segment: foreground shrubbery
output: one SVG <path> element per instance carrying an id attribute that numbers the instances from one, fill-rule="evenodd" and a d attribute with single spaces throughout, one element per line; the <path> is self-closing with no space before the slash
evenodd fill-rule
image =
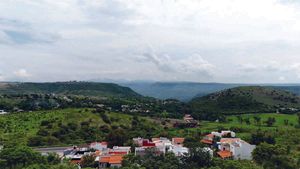
<path id="1" fill-rule="evenodd" d="M 124 162 L 123 160 L 123 165 L 122 169 L 201 169 L 258 169 L 262 169 L 262 167 L 258 166 L 254 163 L 249 161 L 223 160 L 216 158 L 211 158 L 210 154 L 202 149 L 196 148 L 192 148 L 190 153 L 187 156 L 179 158 L 174 156 L 171 152 L 165 155 L 156 156 L 150 151 L 147 152 L 145 156 L 135 156 L 132 154 L 126 156 Z"/>
<path id="2" fill-rule="evenodd" d="M 1 169 L 54 169 L 76 169 L 76 167 L 71 165 L 67 163 L 61 163 L 61 159 L 55 154 L 50 154 L 47 156 L 43 156 L 39 153 L 26 146 L 24 146 L 13 143 L 14 144 L 6 144 L 4 148 L 0 151 L 0 163 Z"/>

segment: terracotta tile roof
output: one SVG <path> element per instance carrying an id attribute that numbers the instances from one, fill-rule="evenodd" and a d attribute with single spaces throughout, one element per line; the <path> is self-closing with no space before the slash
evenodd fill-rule
<path id="1" fill-rule="evenodd" d="M 101 153 L 101 151 L 97 150 L 95 153 L 96 156 L 99 156 Z"/>
<path id="2" fill-rule="evenodd" d="M 214 138 L 214 135 L 213 134 L 209 134 L 207 135 L 206 136 L 206 137 L 213 138 Z"/>
<path id="3" fill-rule="evenodd" d="M 176 144 L 183 144 L 183 143 L 185 139 L 183 138 L 173 138 L 172 141 Z"/>
<path id="4" fill-rule="evenodd" d="M 123 159 L 123 155 L 113 155 L 109 156 L 105 156 L 101 157 L 100 158 L 99 162 L 102 163 L 117 164 L 121 164 Z"/>
<path id="5" fill-rule="evenodd" d="M 202 138 L 201 143 L 208 144 L 213 144 L 213 141 L 211 140 L 203 139 Z"/>
<path id="6" fill-rule="evenodd" d="M 239 138 L 223 138 L 219 141 L 222 143 L 226 143 L 230 144 L 234 142 L 241 141 L 241 139 Z"/>
<path id="7" fill-rule="evenodd" d="M 119 155 L 126 155 L 129 153 L 125 151 L 121 152 L 123 151 L 110 151 L 109 154 L 114 155 L 112 154 Z"/>
<path id="8" fill-rule="evenodd" d="M 121 164 L 123 159 L 123 156 L 119 155 L 117 156 L 111 156 L 109 163 L 112 164 Z"/>
<path id="9" fill-rule="evenodd" d="M 110 159 L 110 156 L 103 156 L 105 157 L 100 157 L 100 158 L 99 162 L 102 163 L 109 163 Z"/>
<path id="10" fill-rule="evenodd" d="M 227 158 L 232 157 L 232 153 L 229 151 L 220 151 L 216 153 L 223 159 Z"/>

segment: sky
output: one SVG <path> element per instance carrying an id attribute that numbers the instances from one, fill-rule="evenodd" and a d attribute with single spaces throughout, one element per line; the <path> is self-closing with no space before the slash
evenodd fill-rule
<path id="1" fill-rule="evenodd" d="M 78 80 L 82 81 L 97 80 L 123 80 L 182 81 L 205 82 L 243 83 L 300 83 L 300 3 L 295 0 L 153 0 L 63 0 L 56 1 L 50 0 L 2 0 L 0 4 L 0 81 L 26 81 L 45 82 Z"/>

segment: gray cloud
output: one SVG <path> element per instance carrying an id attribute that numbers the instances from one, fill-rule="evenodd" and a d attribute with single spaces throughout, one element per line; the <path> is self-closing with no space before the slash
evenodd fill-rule
<path id="1" fill-rule="evenodd" d="M 39 30 L 36 30 L 31 27 L 29 23 L 22 22 L 17 20 L 13 20 L 0 18 L 0 42 L 8 44 L 17 44 L 38 43 L 51 43 L 56 41 L 60 38 L 58 34 L 56 34 L 48 32 L 43 32 Z"/>
<path id="2" fill-rule="evenodd" d="M 157 0 L 149 1 L 137 0 L 125 1 L 119 0 L 87 1 L 77 0 L 71 1 L 67 0 L 55 1 L 43 0 L 39 1 L 28 0 L 24 1 L 0 1 L 0 63 L 1 73 L 0 80 L 24 80 L 16 76 L 16 72 L 23 69 L 30 75 L 24 79 L 30 81 L 84 80 L 101 78 L 113 79 L 146 80 L 176 80 L 232 82 L 298 82 L 300 78 L 299 58 L 300 48 L 299 38 L 300 34 L 299 14 L 300 7 L 298 3 L 273 0 L 262 1 L 258 0 L 235 1 L 231 0 L 217 1 L 204 0 L 200 1 L 190 0 L 183 1 L 169 0 Z"/>

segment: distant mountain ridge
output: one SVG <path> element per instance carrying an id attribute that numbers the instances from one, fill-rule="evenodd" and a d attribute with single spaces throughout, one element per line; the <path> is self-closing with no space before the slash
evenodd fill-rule
<path id="1" fill-rule="evenodd" d="M 131 88 L 121 86 L 117 84 L 109 83 L 86 82 L 64 82 L 42 83 L 27 83 L 10 82 L 6 83 L 0 83 L 0 94 L 55 94 L 70 95 L 93 96 L 116 97 L 142 97 L 141 95 L 135 92 Z"/>
<path id="2" fill-rule="evenodd" d="M 241 86 L 238 84 L 233 84 L 211 83 L 207 83 L 185 82 L 157 82 L 153 83 L 147 82 L 143 83 L 143 82 L 134 82 L 130 83 L 121 83 L 120 85 L 126 86 L 131 88 L 138 93 L 142 95 L 156 98 L 161 99 L 177 99 L 181 101 L 188 101 L 194 97 L 198 96 L 202 96 L 218 91 L 238 86 Z"/>
<path id="3" fill-rule="evenodd" d="M 209 94 L 227 89 L 242 86 L 269 86 L 280 89 L 284 90 L 289 91 L 298 95 L 300 95 L 300 84 L 245 84 L 231 83 L 233 84 L 227 83 L 208 83 L 186 82 L 121 82 L 120 85 L 129 87 L 138 93 L 142 95 L 156 98 L 161 99 L 170 99 L 168 98 L 176 99 L 187 102 L 196 97 L 204 96 Z"/>
<path id="4" fill-rule="evenodd" d="M 271 87 L 255 86 L 243 86 L 229 89 L 218 92 L 213 93 L 203 97 L 198 97 L 193 99 L 189 103 L 194 113 L 203 114 L 203 113 L 207 115 L 215 113 L 228 114 L 258 113 L 262 113 L 275 112 L 278 110 L 287 109 L 300 109 L 300 97 L 290 92 L 276 88 Z"/>

